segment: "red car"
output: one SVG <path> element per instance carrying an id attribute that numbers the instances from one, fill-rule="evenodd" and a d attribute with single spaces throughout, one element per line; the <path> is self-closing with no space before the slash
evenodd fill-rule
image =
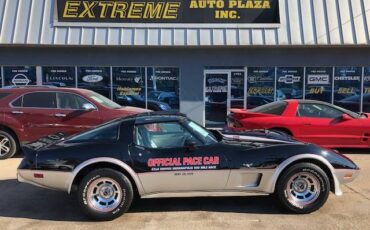
<path id="1" fill-rule="evenodd" d="M 131 115 L 147 111 L 143 109 L 132 107 L 123 107 L 108 99 L 101 95 L 89 90 L 72 88 L 34 87 L 16 88 L 0 89 L 0 159 L 10 158 L 18 151 L 21 144 L 27 143 L 55 133 L 63 133 L 67 135 L 78 133 L 102 123 L 119 117 Z"/>
<path id="2" fill-rule="evenodd" d="M 254 129 L 271 129 L 286 133 L 301 141 L 314 143 L 329 148 L 370 148 L 370 120 L 367 114 L 363 113 L 359 114 L 339 107 L 334 105 L 319 101 L 305 100 L 285 100 L 267 104 L 251 110 L 232 109 L 227 121 L 229 129 L 233 131 L 240 131 Z"/>

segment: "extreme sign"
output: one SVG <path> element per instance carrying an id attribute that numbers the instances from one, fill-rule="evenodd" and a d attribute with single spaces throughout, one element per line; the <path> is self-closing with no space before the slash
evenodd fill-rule
<path id="1" fill-rule="evenodd" d="M 164 0 L 160 1 L 148 0 L 57 0 L 58 22 L 83 22 L 106 23 L 174 23 L 183 24 L 225 23 L 248 24 L 263 24 L 280 23 L 279 16 L 279 7 L 278 0 Z"/>

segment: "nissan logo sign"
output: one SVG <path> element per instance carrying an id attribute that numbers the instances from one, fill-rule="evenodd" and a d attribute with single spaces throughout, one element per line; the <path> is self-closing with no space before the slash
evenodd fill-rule
<path id="1" fill-rule="evenodd" d="M 14 76 L 12 80 L 12 83 L 17 86 L 20 85 L 27 85 L 31 82 L 26 75 L 22 74 L 18 74 Z"/>
<path id="2" fill-rule="evenodd" d="M 99 75 L 87 75 L 82 78 L 82 79 L 84 82 L 93 83 L 99 82 L 103 80 L 103 77 Z"/>

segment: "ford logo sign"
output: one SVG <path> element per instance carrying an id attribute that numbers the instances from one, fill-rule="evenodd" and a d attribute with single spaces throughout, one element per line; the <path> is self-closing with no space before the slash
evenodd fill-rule
<path id="1" fill-rule="evenodd" d="M 31 82 L 26 75 L 22 74 L 18 74 L 14 76 L 12 80 L 12 82 L 15 86 L 22 85 L 27 85 Z"/>
<path id="2" fill-rule="evenodd" d="M 82 79 L 84 82 L 93 83 L 99 82 L 103 80 L 103 77 L 99 75 L 87 75 L 82 78 Z"/>

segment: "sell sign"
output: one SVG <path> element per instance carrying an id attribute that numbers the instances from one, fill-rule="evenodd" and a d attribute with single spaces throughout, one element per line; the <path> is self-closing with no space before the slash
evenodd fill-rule
<path id="1" fill-rule="evenodd" d="M 57 16 L 58 22 L 79 22 L 110 23 L 190 23 L 194 24 L 215 23 L 230 23 L 253 24 L 280 23 L 279 12 L 279 4 L 278 0 L 165 0 L 161 1 L 145 0 L 57 0 Z"/>

